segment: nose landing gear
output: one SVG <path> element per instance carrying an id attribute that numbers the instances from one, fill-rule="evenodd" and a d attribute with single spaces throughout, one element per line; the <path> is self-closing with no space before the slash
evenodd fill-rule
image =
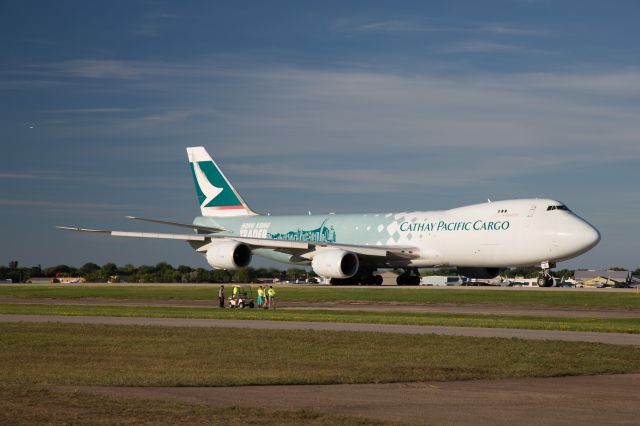
<path id="1" fill-rule="evenodd" d="M 556 266 L 554 262 L 543 262 L 541 264 L 542 272 L 541 276 L 537 279 L 537 283 L 539 287 L 552 287 L 555 282 L 549 271 Z"/>

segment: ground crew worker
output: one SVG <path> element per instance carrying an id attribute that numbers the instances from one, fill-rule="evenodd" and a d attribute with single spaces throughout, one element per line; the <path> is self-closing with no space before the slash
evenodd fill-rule
<path id="1" fill-rule="evenodd" d="M 269 308 L 273 308 L 274 309 L 276 308 L 275 299 L 276 291 L 272 288 L 274 287 L 270 286 L 267 292 L 269 301 Z"/>
<path id="2" fill-rule="evenodd" d="M 258 289 L 258 294 L 257 303 L 258 307 L 262 307 L 262 306 L 264 302 L 264 291 L 261 285 Z"/>
<path id="3" fill-rule="evenodd" d="M 220 308 L 224 308 L 224 287 L 222 284 L 219 289 L 219 295 L 218 293 L 219 301 L 219 306 Z"/>
<path id="4" fill-rule="evenodd" d="M 239 290 L 239 289 L 237 285 L 234 285 L 233 290 L 233 296 L 232 294 L 233 299 L 237 299 L 238 294 Z"/>

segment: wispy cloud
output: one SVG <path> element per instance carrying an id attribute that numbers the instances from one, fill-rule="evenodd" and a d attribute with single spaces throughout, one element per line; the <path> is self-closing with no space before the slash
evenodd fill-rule
<path id="1" fill-rule="evenodd" d="M 331 26 L 333 31 L 346 34 L 385 34 L 418 33 L 428 31 L 440 31 L 437 27 L 428 25 L 420 22 L 408 19 L 381 19 L 377 20 L 347 19 L 343 18 L 334 21 Z"/>
<path id="2" fill-rule="evenodd" d="M 53 88 L 66 85 L 67 83 L 63 81 L 50 79 L 39 79 L 8 79 L 0 80 L 0 90 L 4 90 L 29 89 L 34 89 Z"/>
<path id="3" fill-rule="evenodd" d="M 15 207 L 36 207 L 54 210 L 69 211 L 73 211 L 77 209 L 106 210 L 121 210 L 130 206 L 108 203 L 80 203 L 74 202 L 54 201 L 19 199 L 12 199 L 0 198 L 0 206 Z"/>
<path id="4" fill-rule="evenodd" d="M 480 26 L 480 32 L 498 35 L 511 36 L 544 36 L 549 35 L 549 31 L 535 29 L 525 28 L 507 24 L 495 23 L 488 23 Z"/>
<path id="5" fill-rule="evenodd" d="M 20 172 L 0 172 L 0 180 L 4 179 L 9 180 L 35 180 L 52 181 L 56 181 L 68 179 L 69 178 L 61 174 L 52 173 L 48 174 L 28 173 Z"/>
<path id="6" fill-rule="evenodd" d="M 493 54 L 507 53 L 520 54 L 551 54 L 555 53 L 549 50 L 533 48 L 528 46 L 509 43 L 504 43 L 489 41 L 475 41 L 465 41 L 453 43 L 442 48 L 441 51 L 447 53 L 470 53 Z"/>
<path id="7" fill-rule="evenodd" d="M 8 173 L 4 172 L 4 173 L 0 172 L 0 179 L 24 180 L 26 180 L 38 179 L 40 177 L 34 174 L 18 173 Z"/>
<path id="8" fill-rule="evenodd" d="M 133 110 L 130 108 L 119 108 L 116 107 L 112 108 L 82 108 L 64 109 L 60 109 L 50 110 L 47 112 L 56 113 L 66 113 L 79 114 L 110 113 L 127 112 Z"/>
<path id="9" fill-rule="evenodd" d="M 192 75 L 196 72 L 201 73 L 203 68 L 185 65 L 156 62 L 133 61 L 102 59 L 80 59 L 59 62 L 51 64 L 32 66 L 33 70 L 38 70 L 45 71 L 50 70 L 65 76 L 97 79 L 102 78 L 127 79 L 138 79 L 150 77 L 188 76 Z"/>
<path id="10" fill-rule="evenodd" d="M 162 32 L 171 28 L 178 23 L 175 22 L 183 18 L 175 14 L 162 11 L 152 11 L 154 12 L 149 12 L 144 15 L 139 23 L 138 27 L 133 30 L 134 35 L 145 37 L 159 37 L 162 33 Z"/>

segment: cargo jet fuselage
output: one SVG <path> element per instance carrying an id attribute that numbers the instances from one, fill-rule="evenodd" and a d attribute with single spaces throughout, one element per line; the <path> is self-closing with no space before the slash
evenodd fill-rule
<path id="1" fill-rule="evenodd" d="M 67 228 L 80 231 L 103 232 L 118 236 L 179 239 L 188 241 L 198 251 L 204 254 L 208 263 L 215 268 L 235 269 L 248 266 L 255 255 L 286 263 L 311 266 L 318 275 L 331 277 L 333 283 L 356 283 L 379 284 L 382 278 L 374 272 L 380 268 L 402 268 L 407 272 L 398 278 L 398 284 L 418 284 L 417 267 L 456 266 L 463 276 L 485 278 L 497 275 L 502 268 L 520 266 L 541 266 L 544 272 L 540 285 L 551 285 L 548 270 L 556 262 L 573 258 L 593 248 L 601 238 L 598 231 L 559 202 L 551 199 L 519 199 L 490 202 L 447 210 L 382 213 L 270 216 L 257 215 L 247 205 L 202 146 L 187 149 L 202 214 L 189 224 L 138 218 L 137 219 L 194 229 L 196 234 L 164 234 Z"/>

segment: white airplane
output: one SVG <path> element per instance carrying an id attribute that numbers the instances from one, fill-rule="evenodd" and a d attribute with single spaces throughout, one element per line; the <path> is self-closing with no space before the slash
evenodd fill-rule
<path id="1" fill-rule="evenodd" d="M 380 268 L 400 268 L 405 271 L 397 280 L 399 285 L 419 285 L 418 267 L 457 267 L 461 275 L 473 278 L 493 278 L 504 268 L 522 266 L 540 266 L 542 270 L 539 286 L 550 286 L 554 283 L 548 271 L 558 262 L 578 256 L 593 248 L 600 241 L 600 234 L 593 226 L 572 212 L 562 203 L 549 199 L 518 199 L 490 202 L 447 210 L 384 213 L 300 215 L 268 216 L 256 214 L 248 206 L 203 147 L 190 147 L 187 151 L 202 215 L 195 218 L 192 224 L 127 216 L 133 219 L 192 229 L 194 234 L 174 234 L 102 230 L 72 227 L 57 227 L 68 230 L 100 233 L 129 237 L 173 239 L 188 241 L 196 251 L 202 253 L 213 268 L 236 269 L 248 266 L 254 254 L 277 261 L 300 265 L 310 265 L 319 276 L 331 277 L 334 284 L 381 284 L 382 278 L 374 272 Z"/>

